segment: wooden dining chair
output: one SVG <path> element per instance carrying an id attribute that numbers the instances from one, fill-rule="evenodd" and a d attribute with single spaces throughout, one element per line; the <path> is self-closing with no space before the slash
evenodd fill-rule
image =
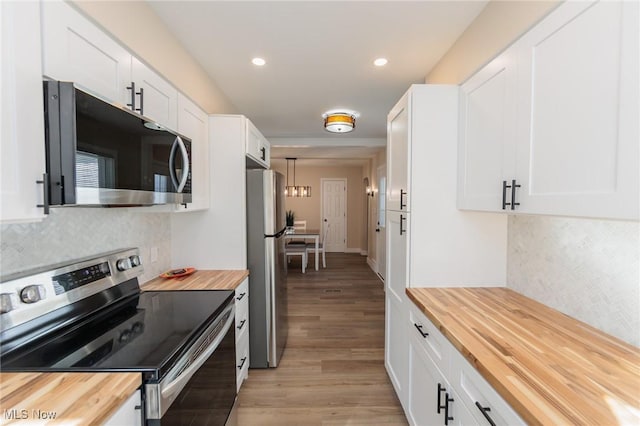
<path id="1" fill-rule="evenodd" d="M 293 226 L 294 232 L 302 232 L 306 231 L 307 227 L 307 220 L 299 220 L 294 222 Z M 286 247 L 304 247 L 306 244 L 306 239 L 292 239 L 287 242 Z"/>
<path id="2" fill-rule="evenodd" d="M 326 268 L 325 244 L 329 229 L 330 225 L 331 224 L 327 223 L 324 230 L 321 241 L 319 242 L 318 249 L 320 253 L 321 251 L 322 256 L 322 260 L 323 268 Z M 309 253 L 315 253 L 315 242 L 306 244 L 307 262 L 309 258 Z"/>
<path id="3" fill-rule="evenodd" d="M 306 248 L 304 245 L 296 245 L 298 246 L 285 247 L 285 256 L 287 260 L 287 263 L 290 263 L 290 257 L 295 256 L 301 256 L 302 273 L 305 274 L 308 261 L 308 256 Z"/>

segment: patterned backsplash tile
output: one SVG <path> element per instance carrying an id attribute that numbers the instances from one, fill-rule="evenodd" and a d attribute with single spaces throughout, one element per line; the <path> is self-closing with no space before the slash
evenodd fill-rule
<path id="1" fill-rule="evenodd" d="M 140 248 L 145 272 L 139 279 L 145 283 L 171 267 L 171 232 L 170 215 L 166 213 L 139 213 L 128 209 L 106 208 L 55 208 L 43 222 L 5 225 L 0 226 L 0 275 L 6 275 L 37 267 L 89 256 L 123 248 L 136 247 Z M 151 262 L 151 248 L 157 248 L 157 261 Z"/>
<path id="2" fill-rule="evenodd" d="M 508 286 L 514 290 L 636 346 L 640 346 L 640 223 L 629 222 L 537 216 L 510 216 L 508 227 Z"/>

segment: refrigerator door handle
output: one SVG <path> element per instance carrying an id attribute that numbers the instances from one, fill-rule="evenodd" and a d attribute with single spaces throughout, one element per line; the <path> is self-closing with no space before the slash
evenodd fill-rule
<path id="1" fill-rule="evenodd" d="M 282 236 L 285 232 L 286 231 L 286 227 L 283 228 L 283 229 L 278 232 L 274 234 L 264 234 L 265 239 L 266 238 L 270 238 L 272 237 L 274 238 L 278 238 Z"/>

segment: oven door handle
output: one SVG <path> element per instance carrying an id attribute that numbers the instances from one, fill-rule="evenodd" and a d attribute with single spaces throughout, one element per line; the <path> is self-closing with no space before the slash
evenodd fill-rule
<path id="1" fill-rule="evenodd" d="M 217 348 L 225 336 L 227 332 L 235 321 L 234 306 L 232 303 L 221 315 L 225 315 L 227 311 L 231 311 L 231 313 L 227 319 L 225 324 L 215 337 L 212 343 L 200 354 L 196 360 L 184 370 L 173 380 L 165 387 L 164 385 L 160 392 L 163 400 L 167 399 L 173 401 L 173 396 L 181 391 L 189 380 L 195 373 L 207 360 Z"/>
<path id="2" fill-rule="evenodd" d="M 170 152 L 169 165 L 169 170 L 171 179 L 175 189 L 177 193 L 182 193 L 183 190 L 188 178 L 189 170 L 189 158 L 187 150 L 185 144 L 180 136 L 176 136 L 176 138 L 173 144 Z M 180 148 L 180 152 L 182 156 L 183 162 L 183 171 L 180 182 L 178 182 L 176 170 L 174 166 L 175 154 L 178 147 Z"/>

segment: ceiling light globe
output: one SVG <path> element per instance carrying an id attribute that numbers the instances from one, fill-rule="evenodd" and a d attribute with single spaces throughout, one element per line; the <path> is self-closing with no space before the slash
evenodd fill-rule
<path id="1" fill-rule="evenodd" d="M 380 67 L 385 66 L 388 62 L 389 61 L 385 58 L 378 58 L 374 60 L 374 65 L 378 67 Z"/>
<path id="2" fill-rule="evenodd" d="M 258 66 L 263 66 L 267 63 L 266 62 L 263 58 L 255 57 L 257 58 L 253 58 L 251 62 L 255 65 Z"/>

